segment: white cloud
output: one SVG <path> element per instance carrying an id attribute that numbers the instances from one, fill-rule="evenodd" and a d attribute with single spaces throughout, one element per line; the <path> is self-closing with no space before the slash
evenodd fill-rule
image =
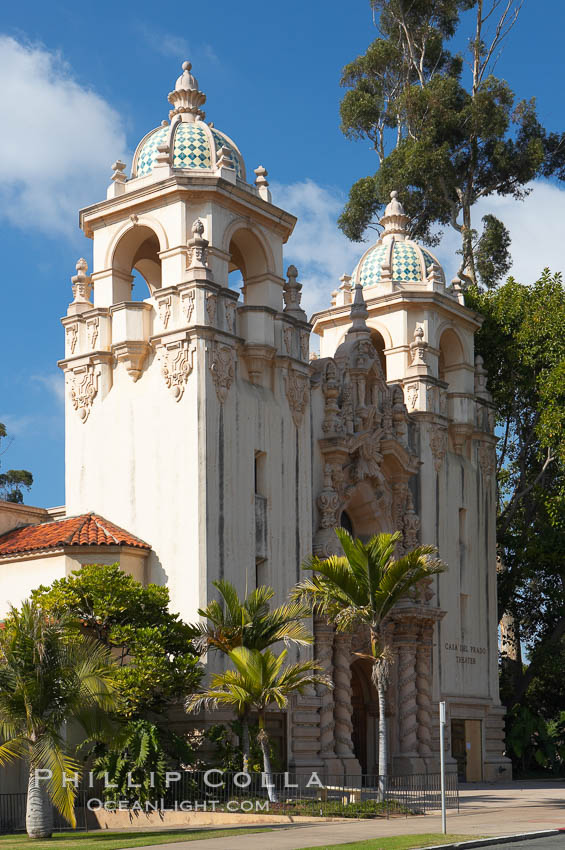
<path id="1" fill-rule="evenodd" d="M 338 190 L 323 187 L 310 180 L 285 186 L 275 183 L 271 185 L 274 203 L 297 216 L 298 221 L 292 236 L 285 248 L 285 263 L 294 263 L 299 269 L 299 280 L 303 283 L 302 304 L 308 314 L 329 306 L 331 293 L 339 284 L 339 278 L 345 273 L 349 275 L 367 246 L 363 244 L 350 242 L 337 227 L 337 220 L 346 199 Z"/>
<path id="2" fill-rule="evenodd" d="M 74 79 L 69 67 L 58 53 L 54 53 L 39 45 L 23 44 L 8 36 L 0 36 L 0 193 L 1 215 L 17 226 L 37 229 L 56 235 L 70 235 L 76 227 L 78 208 L 104 196 L 111 172 L 110 166 L 116 158 L 125 156 L 126 140 L 121 117 L 103 98 Z"/>
<path id="3" fill-rule="evenodd" d="M 522 283 L 534 283 L 546 266 L 553 272 L 565 271 L 565 249 L 563 237 L 563 218 L 565 211 L 565 189 L 545 181 L 538 180 L 531 184 L 531 194 L 523 201 L 517 201 L 510 197 L 493 196 L 480 201 L 473 210 L 473 226 L 480 231 L 482 216 L 489 212 L 500 218 L 509 230 L 512 241 L 510 248 L 513 264 L 509 273 Z M 460 246 L 459 236 L 452 230 L 446 228 L 440 246 L 434 250 L 443 266 L 448 280 L 453 277 L 459 266 L 459 256 L 455 253 Z"/>
<path id="4" fill-rule="evenodd" d="M 344 272 L 350 274 L 368 245 L 378 237 L 371 231 L 367 243 L 352 243 L 338 230 L 337 221 L 346 199 L 338 190 L 321 186 L 310 180 L 302 182 L 288 185 L 272 184 L 273 202 L 297 216 L 298 221 L 294 232 L 285 248 L 285 263 L 294 262 L 299 270 L 299 278 L 303 284 L 303 306 L 308 314 L 329 306 L 331 293 L 339 284 L 339 278 Z M 489 212 L 499 217 L 510 230 L 512 241 L 511 250 L 513 261 L 511 272 L 520 282 L 529 283 L 537 279 L 545 266 L 554 271 L 565 271 L 565 255 L 563 235 L 563 215 L 565 211 L 565 189 L 543 181 L 536 181 L 532 186 L 532 193 L 522 202 L 507 198 L 492 197 L 481 201 L 473 211 L 473 221 L 479 228 L 482 216 Z M 451 280 L 458 268 L 459 258 L 456 252 L 460 244 L 458 234 L 446 227 L 441 244 L 433 250 L 444 267 L 447 279 Z"/>
<path id="5" fill-rule="evenodd" d="M 174 33 L 159 30 L 145 22 L 139 22 L 135 27 L 146 43 L 154 52 L 163 56 L 174 57 L 183 61 L 190 58 L 195 59 L 201 57 L 215 63 L 219 61 L 217 55 L 210 44 L 200 43 L 192 47 L 187 39 Z"/>
<path id="6" fill-rule="evenodd" d="M 32 380 L 40 384 L 46 388 L 59 403 L 64 404 L 65 394 L 65 389 L 64 376 L 61 372 L 60 374 L 32 375 Z"/>

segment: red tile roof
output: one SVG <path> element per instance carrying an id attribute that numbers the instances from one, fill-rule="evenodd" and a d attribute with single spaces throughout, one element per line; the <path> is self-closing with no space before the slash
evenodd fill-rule
<path id="1" fill-rule="evenodd" d="M 18 553 L 71 546 L 108 546 L 122 545 L 145 549 L 151 548 L 148 544 L 100 516 L 92 512 L 87 514 L 15 529 L 0 536 L 0 557 Z"/>

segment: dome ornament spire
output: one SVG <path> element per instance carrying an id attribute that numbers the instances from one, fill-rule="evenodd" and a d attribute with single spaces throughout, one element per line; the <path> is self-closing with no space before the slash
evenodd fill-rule
<path id="1" fill-rule="evenodd" d="M 182 66 L 182 73 L 178 78 L 176 82 L 174 91 L 169 93 L 168 99 L 174 108 L 168 113 L 170 119 L 177 115 L 181 115 L 181 120 L 192 122 L 199 120 L 204 120 L 206 114 L 201 109 L 206 100 L 206 96 L 198 87 L 198 82 L 191 72 L 192 65 L 189 61 L 185 61 Z"/>
<path id="2" fill-rule="evenodd" d="M 384 228 L 381 238 L 393 235 L 405 239 L 408 235 L 408 225 L 410 221 L 410 217 L 406 214 L 402 205 L 398 198 L 398 192 L 393 190 L 390 194 L 391 200 L 385 209 L 384 215 L 380 218 L 380 223 Z"/>

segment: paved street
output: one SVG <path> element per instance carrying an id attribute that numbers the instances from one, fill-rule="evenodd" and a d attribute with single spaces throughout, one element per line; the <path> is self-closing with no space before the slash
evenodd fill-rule
<path id="1" fill-rule="evenodd" d="M 450 833 L 494 836 L 533 832 L 549 829 L 565 828 L 565 782 L 559 782 L 516 782 L 496 786 L 484 785 L 464 786 L 460 793 L 461 805 L 459 813 L 448 812 L 447 828 Z M 344 843 L 391 835 L 433 833 L 441 833 L 441 817 L 435 813 L 422 816 L 385 820 L 346 821 L 293 825 L 265 834 L 235 836 L 216 839 L 160 845 L 167 850 L 296 850 L 300 848 Z M 536 850 L 565 850 L 565 834 L 554 839 L 544 848 L 543 843 L 549 839 L 539 839 L 529 842 Z"/>
<path id="2" fill-rule="evenodd" d="M 563 850 L 565 847 L 565 833 L 561 835 L 522 841 L 516 844 L 516 850 Z M 489 850 L 508 850 L 513 846 L 506 844 L 489 845 Z"/>

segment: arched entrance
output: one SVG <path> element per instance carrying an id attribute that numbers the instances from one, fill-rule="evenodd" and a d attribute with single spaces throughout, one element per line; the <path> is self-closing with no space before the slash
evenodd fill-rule
<path id="1" fill-rule="evenodd" d="M 352 713 L 352 738 L 355 755 L 361 766 L 363 774 L 373 774 L 377 772 L 377 740 L 378 700 L 376 691 L 371 681 L 371 663 L 364 659 L 357 659 L 351 666 L 351 691 Z"/>

